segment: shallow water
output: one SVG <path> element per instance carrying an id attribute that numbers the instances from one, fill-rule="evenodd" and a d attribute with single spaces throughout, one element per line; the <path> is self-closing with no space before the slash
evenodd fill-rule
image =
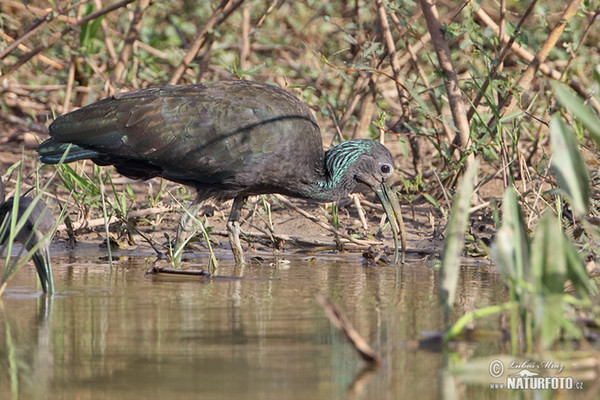
<path id="1" fill-rule="evenodd" d="M 0 388 L 1 397 L 68 399 L 179 398 L 234 399 L 352 399 L 441 398 L 448 392 L 447 352 L 409 349 L 406 341 L 422 338 L 424 332 L 443 330 L 443 319 L 437 297 L 437 271 L 424 264 L 408 264 L 403 267 L 365 267 L 357 253 L 342 258 L 294 256 L 284 265 L 250 265 L 243 269 L 244 279 L 214 279 L 210 281 L 145 276 L 146 264 L 144 257 L 126 257 L 116 261 L 112 270 L 95 256 L 64 256 L 52 259 L 57 295 L 50 301 L 35 288 L 35 270 L 28 263 L 11 282 L 0 303 Z M 503 300 L 505 294 L 497 276 L 483 268 L 470 267 L 463 270 L 456 313 Z M 371 371 L 329 321 L 315 298 L 317 292 L 326 295 L 346 313 L 349 319 L 383 360 L 380 369 Z M 506 351 L 504 343 L 490 342 L 460 343 L 451 350 L 453 355 L 464 359 Z M 466 398 L 487 398 L 491 390 L 485 385 L 467 385 L 450 378 L 451 386 Z M 240 274 L 225 260 L 218 272 L 221 276 Z M 442 390 L 439 382 L 444 375 L 446 379 Z"/>

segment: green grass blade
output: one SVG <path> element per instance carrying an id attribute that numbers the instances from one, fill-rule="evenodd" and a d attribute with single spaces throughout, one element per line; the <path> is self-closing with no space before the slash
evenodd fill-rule
<path id="1" fill-rule="evenodd" d="M 589 175 L 583 159 L 579 150 L 577 139 L 572 131 L 558 116 L 554 116 L 550 124 L 551 137 L 551 141 L 553 152 L 552 167 L 560 187 L 566 194 L 569 197 L 572 208 L 575 214 L 580 217 L 584 216 L 589 208 L 590 198 L 590 194 Z"/>
<path id="2" fill-rule="evenodd" d="M 565 240 L 557 219 L 552 212 L 548 210 L 544 215 L 539 223 L 536 227 L 531 249 L 531 278 L 537 294 L 562 293 L 564 289 L 564 283 L 566 279 L 567 267 L 564 246 Z"/>
<path id="3" fill-rule="evenodd" d="M 469 168 L 464 175 L 454 199 L 449 221 L 446 230 L 446 239 L 443 253 L 442 264 L 440 271 L 440 280 L 439 295 L 446 320 L 448 320 L 449 312 L 454 303 L 459 274 L 460 274 L 460 257 L 464 243 L 464 233 L 467 227 L 472 194 L 474 186 L 474 180 L 477 174 L 478 164 L 474 163 Z"/>
<path id="4" fill-rule="evenodd" d="M 600 118 L 593 112 L 591 107 L 584 104 L 582 100 L 562 83 L 554 81 L 551 84 L 556 96 L 562 105 L 570 111 L 575 116 L 578 121 L 582 123 L 589 132 L 596 145 L 600 147 Z"/>
<path id="5" fill-rule="evenodd" d="M 497 305 L 493 305 L 481 308 L 465 314 L 457 320 L 444 335 L 442 340 L 446 342 L 452 340 L 460 334 L 470 322 L 476 319 L 496 314 L 498 314 L 507 310 L 516 309 L 519 305 L 515 302 L 508 302 Z"/>
<path id="6" fill-rule="evenodd" d="M 510 188 L 504 192 L 502 207 L 503 215 L 502 227 L 497 232 L 496 239 L 491 249 L 492 257 L 497 266 L 499 271 L 513 286 L 516 295 L 522 292 L 520 282 L 524 281 L 529 270 L 530 256 L 530 250 L 529 237 L 526 230 L 525 224 L 517 198 L 514 189 Z"/>

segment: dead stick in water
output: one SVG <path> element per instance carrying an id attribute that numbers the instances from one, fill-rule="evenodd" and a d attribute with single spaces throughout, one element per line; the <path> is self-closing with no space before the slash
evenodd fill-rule
<path id="1" fill-rule="evenodd" d="M 166 268 L 153 266 L 148 272 L 148 274 L 160 274 L 158 273 L 167 274 L 188 275 L 204 277 L 210 278 L 211 274 L 203 270 L 186 270 Z"/>
<path id="2" fill-rule="evenodd" d="M 380 364 L 380 359 L 371 348 L 368 344 L 353 327 L 342 312 L 327 298 L 321 294 L 317 294 L 317 299 L 324 309 L 327 316 L 333 325 L 342 331 L 359 354 L 365 361 L 377 366 Z"/>
<path id="3" fill-rule="evenodd" d="M 213 280 L 241 280 L 264 281 L 277 281 L 281 280 L 280 278 L 260 277 L 249 277 L 229 275 L 215 275 L 210 273 L 203 270 L 185 270 L 168 268 L 164 267 L 153 266 L 145 273 L 148 275 L 155 275 L 164 274 L 193 276 L 197 276 Z"/>

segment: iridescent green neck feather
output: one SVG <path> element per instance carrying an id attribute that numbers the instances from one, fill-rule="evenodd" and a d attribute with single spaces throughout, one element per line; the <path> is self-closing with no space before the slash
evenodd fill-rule
<path id="1" fill-rule="evenodd" d="M 324 168 L 322 172 L 322 180 L 318 181 L 315 186 L 310 188 L 310 198 L 323 201 L 336 201 L 346 196 L 353 190 L 357 183 L 355 179 L 355 170 L 360 167 L 358 162 L 361 156 L 371 152 L 377 144 L 375 141 L 366 139 L 357 139 L 344 142 L 336 146 L 325 152 L 324 159 Z"/>

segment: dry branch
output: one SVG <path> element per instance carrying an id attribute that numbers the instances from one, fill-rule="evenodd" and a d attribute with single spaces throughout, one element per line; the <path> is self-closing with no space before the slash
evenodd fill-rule
<path id="1" fill-rule="evenodd" d="M 142 27 L 142 16 L 144 12 L 150 5 L 150 0 L 140 0 L 133 14 L 128 32 L 125 38 L 124 45 L 120 54 L 119 60 L 116 65 L 110 78 L 110 82 L 107 82 L 105 90 L 110 91 L 110 83 L 120 83 L 122 79 L 125 68 L 131 56 L 134 43 L 139 35 Z M 105 95 L 112 94 L 110 93 L 105 93 Z"/>
<path id="2" fill-rule="evenodd" d="M 408 118 L 410 113 L 408 99 L 404 91 L 404 83 L 400 74 L 400 65 L 396 56 L 395 42 L 391 32 L 388 20 L 388 16 L 384 5 L 383 0 L 376 0 L 376 4 L 378 13 L 379 20 L 383 33 L 383 38 L 389 58 L 398 94 L 399 101 L 403 111 L 403 118 Z"/>
<path id="3" fill-rule="evenodd" d="M 235 10 L 245 1 L 243 0 L 238 0 L 232 3 L 230 0 L 223 0 L 207 21 L 202 29 L 196 37 L 189 50 L 183 58 L 180 64 L 169 81 L 170 86 L 178 83 L 189 65 L 196 57 L 206 42 L 210 31 L 216 26 L 224 22 L 231 14 Z"/>
<path id="4" fill-rule="evenodd" d="M 0 119 L 4 120 L 10 124 L 14 124 L 21 127 L 26 130 L 34 131 L 40 133 L 47 134 L 49 129 L 45 126 L 34 122 L 30 122 L 24 119 L 4 111 L 0 110 Z"/>
<path id="5" fill-rule="evenodd" d="M 105 34 L 104 37 L 107 52 L 114 65 L 118 62 L 118 58 L 115 50 L 114 45 L 109 33 L 109 28 L 107 23 L 105 19 L 102 19 L 101 24 L 102 29 Z M 101 0 L 94 0 L 94 3 L 97 9 L 101 9 L 102 5 Z"/>
<path id="6" fill-rule="evenodd" d="M 504 60 L 509 51 L 513 46 L 516 38 L 520 31 L 520 29 L 537 3 L 537 0 L 533 0 L 523 14 L 513 34 L 510 39 L 506 39 L 503 30 L 503 24 L 497 26 L 481 7 L 476 13 L 498 36 L 501 43 L 506 42 L 500 53 L 492 65 L 490 72 L 485 80 L 479 93 L 478 93 L 468 114 L 468 118 L 470 121 L 490 83 L 496 76 L 496 72 L 500 70 Z M 532 56 L 529 61 L 534 57 Z"/>
<path id="7" fill-rule="evenodd" d="M 71 94 L 72 94 L 75 77 L 75 61 L 76 60 L 72 59 L 69 65 L 69 69 L 67 79 L 67 81 L 62 111 L 63 114 L 68 112 L 70 108 L 71 98 Z"/>
<path id="8" fill-rule="evenodd" d="M 240 67 L 243 71 L 249 69 L 250 65 L 249 64 L 250 50 L 251 46 L 250 41 L 250 10 L 248 6 L 242 7 L 242 21 L 240 43 L 240 55 L 239 59 Z"/>
<path id="9" fill-rule="evenodd" d="M 22 49 L 20 44 L 34 34 L 43 24 L 52 21 L 54 18 L 55 9 L 49 12 L 45 10 L 35 7 L 29 4 L 26 5 L 21 2 L 17 2 L 8 0 L 0 0 L 0 4 L 30 13 L 43 16 L 41 18 L 37 18 L 22 34 L 8 45 L 0 54 L 0 59 L 3 59 L 7 56 L 18 46 Z M 61 14 L 55 17 L 68 23 L 74 23 L 76 20 Z M 85 2 L 81 2 L 69 7 L 61 12 L 67 12 L 83 3 Z M 5 34 L 1 30 L 0 33 Z"/>
<path id="10" fill-rule="evenodd" d="M 134 43 L 134 48 L 139 48 L 139 49 L 147 52 L 155 57 L 165 60 L 169 58 L 169 55 L 163 51 L 149 45 L 141 41 L 137 40 Z"/>
<path id="11" fill-rule="evenodd" d="M 560 80 L 562 74 L 548 65 L 544 63 L 550 50 L 553 48 L 569 20 L 571 19 L 581 3 L 581 0 L 573 0 L 565 10 L 559 21 L 538 53 L 534 55 L 513 41 L 509 48 L 519 57 L 529 63 L 531 67 L 530 72 L 527 73 L 529 77 L 524 77 L 525 73 L 521 76 L 523 83 L 517 82 L 513 87 L 524 87 L 523 85 L 528 79 L 529 83 L 538 69 L 544 75 L 553 79 Z M 600 114 L 600 105 L 596 99 L 589 96 L 588 90 L 578 81 L 573 79 L 568 82 L 569 86 L 585 99 L 589 98 L 590 102 L 596 111 Z M 499 35 L 499 27 L 481 7 L 475 14 L 477 17 L 497 35 Z M 509 104 L 505 103 L 505 109 L 510 111 L 516 104 L 516 98 L 512 97 L 506 101 L 513 101 L 511 108 Z M 504 38 L 507 43 L 511 41 Z M 554 42 L 551 45 L 550 41 Z"/>
<path id="12" fill-rule="evenodd" d="M 136 0 L 123 0 L 100 10 L 99 10 L 84 17 L 69 25 L 62 30 L 53 34 L 43 42 L 38 45 L 29 52 L 21 57 L 19 59 L 14 65 L 12 65 L 4 77 L 10 75 L 22 65 L 44 50 L 51 47 L 64 36 L 72 31 L 77 27 L 115 10 L 123 7 Z"/>
<path id="13" fill-rule="evenodd" d="M 468 151 L 470 139 L 470 129 L 459 85 L 456 71 L 453 65 L 449 48 L 443 36 L 436 6 L 433 0 L 419 0 L 437 56 L 441 68 L 445 77 L 444 82 L 448 96 L 448 100 L 454 123 L 458 131 L 454 141 L 463 151 Z M 465 161 L 466 170 L 474 161 L 474 155 L 470 152 Z"/>
<path id="14" fill-rule="evenodd" d="M 583 0 L 571 0 L 569 4 L 561 16 L 559 21 L 550 33 L 548 37 L 534 58 L 529 64 L 525 71 L 513 86 L 513 88 L 522 88 L 524 95 L 530 90 L 532 80 L 539 67 L 546 59 L 551 50 L 555 45 L 567 25 L 576 12 Z M 499 114 L 504 115 L 511 112 L 517 104 L 517 98 L 513 95 L 513 91 L 509 91 L 509 94 L 500 107 Z"/>
<path id="15" fill-rule="evenodd" d="M 3 31 L 0 31 L 0 37 L 7 41 L 11 43 L 0 56 L 0 60 L 4 58 L 16 47 L 23 51 L 30 51 L 30 48 L 19 42 L 19 43 Z M 38 55 L 39 60 L 48 65 L 61 70 L 65 68 L 62 65 L 47 57 L 43 55 Z"/>

